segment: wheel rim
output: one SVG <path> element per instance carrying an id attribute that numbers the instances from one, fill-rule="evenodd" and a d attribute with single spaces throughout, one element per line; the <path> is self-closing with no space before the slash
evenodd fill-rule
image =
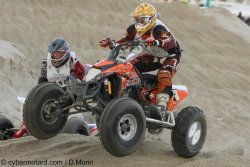
<path id="1" fill-rule="evenodd" d="M 193 146 L 197 144 L 200 140 L 200 139 L 202 132 L 202 127 L 200 122 L 196 121 L 194 122 L 192 122 L 194 123 L 190 126 L 188 134 L 188 139 L 189 143 Z"/>
<path id="2" fill-rule="evenodd" d="M 41 116 L 42 120 L 48 124 L 52 124 L 56 122 L 58 118 L 52 115 L 56 110 L 56 109 L 53 105 L 55 100 L 54 99 L 50 99 L 48 100 L 43 104 L 41 112 Z"/>
<path id="3" fill-rule="evenodd" d="M 124 141 L 128 141 L 132 139 L 135 135 L 137 130 L 137 122 L 134 116 L 130 114 L 127 114 L 123 116 L 120 120 L 118 124 L 118 130 L 120 138 L 124 140 Z"/>

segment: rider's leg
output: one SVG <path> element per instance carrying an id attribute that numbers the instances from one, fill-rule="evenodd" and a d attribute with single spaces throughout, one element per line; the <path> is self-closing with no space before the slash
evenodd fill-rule
<path id="1" fill-rule="evenodd" d="M 166 111 L 167 104 L 169 100 L 172 93 L 171 88 L 172 90 L 172 79 L 175 74 L 177 69 L 178 69 L 180 62 L 180 56 L 173 56 L 175 57 L 165 59 L 161 68 L 158 72 L 157 76 L 158 80 L 158 84 L 157 87 L 158 93 L 156 96 L 157 105 L 161 106 L 165 109 L 163 110 Z"/>
<path id="2" fill-rule="evenodd" d="M 157 87 L 158 93 L 156 96 L 156 102 L 158 106 L 159 111 L 161 111 L 162 119 L 163 121 L 165 118 L 166 114 L 166 110 L 168 102 L 170 98 L 170 93 L 163 91 L 168 88 L 168 90 L 171 90 L 172 76 L 171 76 L 169 71 L 168 70 L 160 69 L 157 76 L 158 78 L 158 83 Z"/>

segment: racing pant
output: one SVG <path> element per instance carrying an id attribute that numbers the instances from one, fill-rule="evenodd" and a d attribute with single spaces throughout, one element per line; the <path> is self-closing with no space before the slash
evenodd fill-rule
<path id="1" fill-rule="evenodd" d="M 172 95 L 172 79 L 176 72 L 180 64 L 181 60 L 181 54 L 176 54 L 175 56 L 166 58 L 163 62 L 162 66 L 159 70 L 157 76 L 158 80 L 158 84 L 157 87 L 158 93 L 156 96 L 157 104 L 166 108 L 166 107 L 171 95 Z"/>

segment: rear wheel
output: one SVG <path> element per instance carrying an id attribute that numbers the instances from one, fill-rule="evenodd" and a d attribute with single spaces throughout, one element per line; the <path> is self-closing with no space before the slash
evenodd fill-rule
<path id="1" fill-rule="evenodd" d="M 188 107 L 183 109 L 180 113 L 178 113 L 176 120 L 176 126 L 173 128 L 172 133 L 172 144 L 174 149 L 177 154 L 183 157 L 192 157 L 199 153 L 205 141 L 207 126 L 206 122 L 205 115 L 202 110 L 196 107 Z"/>
<path id="2" fill-rule="evenodd" d="M 0 116 L 0 140 L 6 140 L 12 138 L 12 134 L 9 130 L 8 132 L 8 129 L 14 128 L 14 127 L 10 120 L 4 116 Z"/>
<path id="3" fill-rule="evenodd" d="M 63 89 L 56 84 L 54 83 L 46 83 L 39 85 L 32 89 L 26 99 L 23 110 L 23 116 L 25 125 L 29 133 L 33 136 L 40 139 L 47 139 L 53 137 L 59 133 L 63 128 L 67 120 L 67 117 L 60 117 L 56 116 L 56 112 L 58 112 L 58 109 L 55 104 L 59 97 L 63 95 L 64 93 Z"/>
<path id="4" fill-rule="evenodd" d="M 140 144 L 144 138 L 146 125 L 145 115 L 140 105 L 134 100 L 130 98 L 124 97 L 113 101 L 109 103 L 102 114 L 100 122 L 100 137 L 102 144 L 107 151 L 113 155 L 119 157 L 128 155 L 136 151 Z"/>
<path id="5" fill-rule="evenodd" d="M 89 136 L 90 134 L 89 129 L 87 125 L 81 118 L 77 117 L 71 117 L 67 122 L 63 130 L 62 129 L 62 133 L 77 134 L 86 135 L 84 136 Z"/>

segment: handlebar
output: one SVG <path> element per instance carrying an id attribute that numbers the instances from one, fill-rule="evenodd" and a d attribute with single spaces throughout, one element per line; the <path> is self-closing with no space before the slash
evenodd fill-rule
<path id="1" fill-rule="evenodd" d="M 119 54 L 120 52 L 120 50 L 125 50 L 126 48 L 124 47 L 135 46 L 140 46 L 138 45 L 142 46 L 146 46 L 146 42 L 141 40 L 132 40 L 134 41 L 130 41 L 122 43 L 113 48 L 110 53 L 108 59 L 111 60 L 115 60 Z"/>
<path id="2" fill-rule="evenodd" d="M 124 50 L 128 48 L 126 47 L 133 46 L 141 46 L 145 48 L 147 48 L 148 45 L 147 45 L 146 41 L 142 40 L 140 40 L 136 39 L 136 40 L 125 42 L 122 43 L 116 46 L 114 45 L 115 46 L 111 51 L 108 58 L 110 60 L 116 60 L 116 59 L 118 56 L 121 50 Z M 158 58 L 158 60 L 159 60 L 165 57 L 171 56 L 171 55 L 175 53 L 166 53 L 166 56 Z M 184 51 L 183 50 L 179 48 L 179 51 L 180 53 Z M 154 43 L 153 46 L 155 46 Z"/>

